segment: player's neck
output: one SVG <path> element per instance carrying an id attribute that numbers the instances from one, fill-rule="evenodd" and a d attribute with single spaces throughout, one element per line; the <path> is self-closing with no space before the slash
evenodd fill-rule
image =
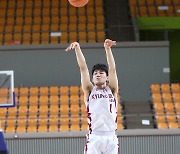
<path id="1" fill-rule="evenodd" d="M 95 85 L 97 89 L 102 89 L 106 88 L 107 85 L 105 84 L 101 84 L 103 85 Z"/>

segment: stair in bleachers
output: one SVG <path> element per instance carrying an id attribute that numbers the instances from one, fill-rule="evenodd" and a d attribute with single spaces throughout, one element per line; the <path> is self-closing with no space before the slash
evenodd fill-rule
<path id="1" fill-rule="evenodd" d="M 154 126 L 151 114 L 151 109 L 149 103 L 144 101 L 125 101 L 124 104 L 124 108 L 126 115 L 126 125 L 127 129 L 137 129 L 141 128 L 146 129 L 154 128 Z M 146 125 L 142 124 L 142 120 L 148 120 L 150 121 L 150 125 Z"/>
<path id="2" fill-rule="evenodd" d="M 108 1 L 110 0 L 105 0 L 105 5 L 104 5 L 106 21 L 107 25 L 106 24 L 108 31 L 107 33 L 109 38 L 115 39 L 117 41 L 134 41 L 134 33 L 132 24 L 131 19 L 131 18 L 129 15 L 128 1 L 126 0 L 114 0 Z"/>

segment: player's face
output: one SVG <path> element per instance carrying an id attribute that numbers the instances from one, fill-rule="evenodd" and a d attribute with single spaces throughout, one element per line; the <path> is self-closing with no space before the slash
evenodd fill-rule
<path id="1" fill-rule="evenodd" d="M 95 70 L 93 74 L 93 83 L 98 86 L 99 85 L 101 85 L 105 84 L 108 79 L 108 78 L 105 71 L 99 70 Z"/>

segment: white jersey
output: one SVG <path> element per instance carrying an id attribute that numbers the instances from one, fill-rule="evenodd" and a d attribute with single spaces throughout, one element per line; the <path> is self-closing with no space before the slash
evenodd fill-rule
<path id="1" fill-rule="evenodd" d="M 89 98 L 86 103 L 87 110 L 88 114 L 88 121 L 90 134 L 93 132 L 114 132 L 117 128 L 117 109 L 118 103 L 113 94 L 112 93 L 111 89 L 107 86 L 106 88 L 102 89 L 97 89 L 96 85 L 92 90 L 90 94 Z"/>

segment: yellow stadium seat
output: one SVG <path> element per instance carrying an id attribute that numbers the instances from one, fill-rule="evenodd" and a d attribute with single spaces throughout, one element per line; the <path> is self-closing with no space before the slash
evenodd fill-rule
<path id="1" fill-rule="evenodd" d="M 27 106 L 28 104 L 28 96 L 20 96 L 19 99 L 19 105 L 22 106 Z"/>
<path id="2" fill-rule="evenodd" d="M 25 9 L 24 13 L 25 15 L 25 17 L 31 17 L 33 12 L 33 10 L 31 9 L 27 9 L 29 8 Z"/>
<path id="3" fill-rule="evenodd" d="M 79 7 L 78 9 L 77 7 L 78 16 L 85 15 L 86 13 L 85 14 L 86 10 L 85 12 L 85 7 Z"/>
<path id="4" fill-rule="evenodd" d="M 48 129 L 47 124 L 48 120 L 46 119 L 39 119 L 38 122 L 38 132 L 47 132 Z"/>
<path id="5" fill-rule="evenodd" d="M 95 10 L 95 14 L 98 15 L 103 15 L 103 11 L 104 13 L 103 8 L 104 7 L 96 7 Z"/>
<path id="6" fill-rule="evenodd" d="M 162 115 L 155 115 L 155 118 L 158 123 L 164 123 L 166 120 L 166 118 L 164 114 L 160 114 Z"/>
<path id="7" fill-rule="evenodd" d="M 174 102 L 180 102 L 180 93 L 173 93 L 172 95 Z"/>
<path id="8" fill-rule="evenodd" d="M 117 123 L 117 129 L 119 130 L 123 130 L 124 128 L 123 124 L 121 123 Z"/>
<path id="9" fill-rule="evenodd" d="M 23 119 L 21 118 L 26 118 L 27 116 L 28 111 L 28 107 L 26 106 L 20 106 L 18 110 L 18 118 Z"/>
<path id="10" fill-rule="evenodd" d="M 90 31 L 95 31 L 95 23 L 88 23 L 87 26 L 87 30 Z"/>
<path id="11" fill-rule="evenodd" d="M 34 8 L 33 12 L 34 20 L 35 18 L 36 17 L 40 17 L 41 15 L 41 8 Z M 36 1 L 35 0 L 35 2 L 36 2 Z"/>
<path id="12" fill-rule="evenodd" d="M 18 111 L 16 107 L 11 107 L 13 108 L 8 108 L 8 118 L 16 118 L 17 114 L 17 110 Z"/>
<path id="13" fill-rule="evenodd" d="M 8 96 L 8 92 L 9 92 L 8 88 L 0 88 L 0 96 L 3 97 L 7 97 Z"/>
<path id="14" fill-rule="evenodd" d="M 16 124 L 16 119 L 9 119 L 11 120 L 7 120 L 7 124 L 6 131 L 4 132 L 9 133 L 14 133 L 15 132 Z"/>
<path id="15" fill-rule="evenodd" d="M 70 16 L 76 16 L 76 8 L 72 6 L 71 7 L 70 5 L 69 10 L 68 12 Z"/>
<path id="16" fill-rule="evenodd" d="M 104 31 L 104 24 L 103 23 L 99 23 L 95 25 L 97 26 L 96 27 L 97 31 Z"/>
<path id="17" fill-rule="evenodd" d="M 50 8 L 51 4 L 51 1 L 50 0 L 47 0 L 43 1 L 43 7 L 46 8 Z"/>
<path id="18" fill-rule="evenodd" d="M 27 123 L 26 119 L 18 119 L 17 124 L 16 132 L 19 133 L 25 133 L 27 128 L 26 125 L 26 121 Z"/>
<path id="19" fill-rule="evenodd" d="M 79 87 L 77 86 L 70 86 L 69 91 L 71 96 L 72 95 L 78 95 L 79 93 Z"/>
<path id="20" fill-rule="evenodd" d="M 96 33 L 93 31 L 87 33 L 88 35 L 88 42 L 97 42 L 95 41 L 96 39 Z"/>
<path id="21" fill-rule="evenodd" d="M 81 125 L 81 131 L 87 131 L 88 129 L 88 125 L 87 118 L 82 118 L 80 119 L 82 124 Z"/>
<path id="22" fill-rule="evenodd" d="M 65 131 L 69 131 L 69 119 L 67 118 L 61 118 L 60 121 L 60 125 L 61 123 L 60 127 L 60 131 L 64 132 Z"/>
<path id="23" fill-rule="evenodd" d="M 60 111 L 61 117 L 68 117 L 69 115 L 69 106 L 67 105 L 61 105 L 60 107 Z"/>
<path id="24" fill-rule="evenodd" d="M 145 6 L 139 6 L 139 13 L 141 17 L 147 17 L 148 16 L 147 11 L 147 7 Z"/>
<path id="25" fill-rule="evenodd" d="M 40 95 L 43 96 L 47 96 L 49 92 L 49 88 L 46 86 L 47 87 L 43 86 L 45 87 L 40 87 L 39 89 L 40 91 Z"/>
<path id="26" fill-rule="evenodd" d="M 5 128 L 6 120 L 4 120 L 0 119 L 0 129 L 4 131 L 5 131 Z"/>
<path id="27" fill-rule="evenodd" d="M 176 118 L 175 114 L 173 115 L 174 114 L 170 115 L 166 115 L 166 118 L 169 124 L 171 122 L 176 122 Z"/>
<path id="28" fill-rule="evenodd" d="M 47 117 L 49 108 L 48 107 L 47 105 L 43 106 L 45 105 L 40 105 L 39 110 L 39 117 L 43 117 L 43 118 Z"/>
<path id="29" fill-rule="evenodd" d="M 168 127 L 167 123 L 158 123 L 157 126 L 158 129 L 168 129 Z"/>
<path id="30" fill-rule="evenodd" d="M 40 32 L 41 26 L 39 25 L 33 25 L 32 28 L 32 32 L 35 33 L 39 33 Z"/>
<path id="31" fill-rule="evenodd" d="M 22 26 L 20 25 L 15 25 L 14 28 L 14 32 L 17 33 L 21 33 L 22 31 Z"/>
<path id="32" fill-rule="evenodd" d="M 80 110 L 79 109 L 79 105 L 77 104 L 73 104 L 75 105 L 71 105 L 70 109 L 71 115 L 71 117 L 75 117 L 74 116 L 76 117 L 79 116 L 80 111 L 79 113 Z"/>
<path id="33" fill-rule="evenodd" d="M 68 95 L 69 93 L 69 87 L 67 86 L 61 86 L 59 90 L 60 90 L 60 94 L 63 95 Z"/>
<path id="34" fill-rule="evenodd" d="M 26 4 L 25 8 L 31 9 L 33 6 L 33 1 L 27 1 L 29 2 L 25 3 Z"/>
<path id="35" fill-rule="evenodd" d="M 12 40 L 12 34 L 5 34 L 5 44 L 9 44 Z"/>
<path id="36" fill-rule="evenodd" d="M 162 93 L 169 93 L 170 91 L 170 85 L 168 84 L 161 84 L 161 89 Z"/>
<path id="37" fill-rule="evenodd" d="M 168 113 L 169 110 L 170 112 L 174 112 L 174 104 L 171 102 L 165 102 L 164 105 L 165 109 Z"/>
<path id="38" fill-rule="evenodd" d="M 157 16 L 157 14 L 156 7 L 154 6 L 150 6 L 152 5 L 148 6 L 149 17 L 150 15 L 152 17 Z"/>
<path id="39" fill-rule="evenodd" d="M 7 26 L 5 26 L 5 32 L 8 33 L 12 33 L 13 31 L 13 26 L 11 25 Z"/>
<path id="40" fill-rule="evenodd" d="M 51 86 L 50 89 L 50 93 L 51 97 L 53 95 L 58 95 L 59 91 L 59 87 L 57 86 Z"/>
<path id="41" fill-rule="evenodd" d="M 73 23 L 69 24 L 69 31 L 72 32 L 76 32 L 77 28 L 77 24 L 76 23 Z"/>
<path id="42" fill-rule="evenodd" d="M 63 105 L 67 105 L 69 102 L 69 96 L 67 95 L 61 95 L 60 98 L 60 104 Z"/>
<path id="43" fill-rule="evenodd" d="M 155 94 L 152 94 L 152 101 L 155 102 L 161 102 L 162 100 L 161 94 L 157 93 L 153 93 Z"/>
<path id="44" fill-rule="evenodd" d="M 7 113 L 7 108 L 0 108 L 0 116 L 1 118 L 5 118 Z"/>
<path id="45" fill-rule="evenodd" d="M 51 24 L 59 24 L 60 22 L 60 17 L 56 16 L 52 16 L 51 20 Z"/>
<path id="46" fill-rule="evenodd" d="M 105 32 L 103 31 L 98 31 L 97 34 L 97 41 L 100 42 L 104 42 L 105 38 Z"/>
<path id="47" fill-rule="evenodd" d="M 42 18 L 39 16 L 35 16 L 33 19 L 33 24 L 35 24 L 40 25 L 41 23 Z"/>
<path id="48" fill-rule="evenodd" d="M 49 16 L 50 14 L 50 7 L 48 8 L 42 8 L 42 15 L 45 16 Z"/>
<path id="49" fill-rule="evenodd" d="M 25 17 L 24 22 L 27 28 L 28 27 L 30 28 L 26 31 L 29 32 L 30 32 L 31 28 L 30 24 L 31 26 L 33 21 L 32 17 Z"/>
<path id="50" fill-rule="evenodd" d="M 59 107 L 56 105 L 51 105 L 49 110 L 50 112 L 50 117 L 58 117 L 59 115 Z"/>
<path id="51" fill-rule="evenodd" d="M 157 104 L 153 104 L 154 108 L 156 112 L 157 115 L 159 113 L 160 114 L 164 112 L 164 107 L 162 103 L 155 103 Z"/>
<path id="52" fill-rule="evenodd" d="M 49 16 L 43 16 L 42 19 L 42 25 L 46 25 L 50 24 L 50 20 L 51 20 Z"/>
<path id="53" fill-rule="evenodd" d="M 81 104 L 81 116 L 87 116 L 87 110 L 85 104 Z"/>
<path id="54" fill-rule="evenodd" d="M 80 43 L 85 43 L 86 41 L 87 35 L 86 37 L 86 32 L 79 32 L 78 35 L 78 39 Z"/>
<path id="55" fill-rule="evenodd" d="M 49 132 L 57 132 L 58 130 L 58 118 L 51 118 L 53 119 L 49 119 Z"/>
<path id="56" fill-rule="evenodd" d="M 78 18 L 78 23 L 81 24 L 86 23 L 87 19 L 86 21 L 86 16 L 80 16 L 82 17 Z"/>
<path id="57" fill-rule="evenodd" d="M 17 1 L 17 8 L 23 10 L 23 8 L 25 4 L 25 2 L 23 1 Z"/>
<path id="58" fill-rule="evenodd" d="M 169 124 L 168 122 L 168 127 L 171 129 L 178 129 L 179 128 L 178 123 L 174 122 L 170 122 Z"/>
<path id="59" fill-rule="evenodd" d="M 33 95 L 29 97 L 29 106 L 38 106 L 38 96 L 33 96 Z"/>
<path id="60" fill-rule="evenodd" d="M 71 118 L 70 120 L 71 126 L 70 127 L 70 131 L 80 131 L 79 118 Z"/>
<path id="61" fill-rule="evenodd" d="M 70 95 L 70 103 L 73 104 L 79 104 L 79 96 L 76 94 L 72 94 L 74 95 Z"/>
<path id="62" fill-rule="evenodd" d="M 163 93 L 162 96 L 163 101 L 166 102 L 171 102 L 172 101 L 172 97 L 170 93 Z"/>
<path id="63" fill-rule="evenodd" d="M 0 26 L 4 26 L 6 22 L 6 19 L 4 18 L 0 18 L 0 22 L 1 20 L 0 25 Z"/>
<path id="64" fill-rule="evenodd" d="M 28 123 L 27 132 L 37 132 L 37 119 L 28 119 Z"/>
<path id="65" fill-rule="evenodd" d="M 32 44 L 40 44 L 40 33 L 36 32 L 35 34 L 33 31 L 32 36 Z"/>
<path id="66" fill-rule="evenodd" d="M 31 33 L 23 33 L 23 44 L 30 44 L 31 42 Z"/>
<path id="67" fill-rule="evenodd" d="M 40 107 L 41 105 L 46 106 L 48 104 L 49 100 L 48 96 L 47 95 L 43 96 L 45 95 L 41 95 L 39 98 Z"/>
<path id="68" fill-rule="evenodd" d="M 4 8 L 0 10 L 0 17 L 3 17 L 4 18 L 6 14 L 6 9 Z"/>
<path id="69" fill-rule="evenodd" d="M 180 91 L 180 85 L 177 83 L 173 83 L 175 84 L 171 84 L 171 89 L 173 93 L 179 93 Z"/>
<path id="70" fill-rule="evenodd" d="M 49 33 L 45 32 L 43 32 L 41 36 L 41 44 L 49 44 Z"/>
<path id="71" fill-rule="evenodd" d="M 176 113 L 180 114 L 180 101 L 179 103 L 175 102 L 175 107 Z"/>
<path id="72" fill-rule="evenodd" d="M 150 88 L 152 93 L 160 93 L 160 85 L 158 84 L 152 84 Z"/>
<path id="73" fill-rule="evenodd" d="M 73 23 L 77 23 L 78 19 L 77 16 L 70 16 L 69 18 L 69 22 L 70 24 Z"/>
<path id="74" fill-rule="evenodd" d="M 28 118 L 37 118 L 38 112 L 38 106 L 29 106 L 28 114 Z"/>
<path id="75" fill-rule="evenodd" d="M 50 105 L 58 105 L 59 101 L 59 97 L 56 95 L 51 95 L 49 99 Z"/>

